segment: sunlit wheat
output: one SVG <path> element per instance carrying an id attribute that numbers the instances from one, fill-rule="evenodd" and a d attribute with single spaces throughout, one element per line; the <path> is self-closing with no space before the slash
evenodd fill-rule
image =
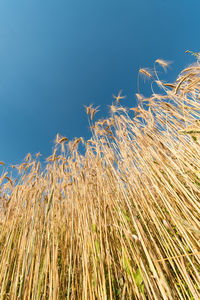
<path id="1" fill-rule="evenodd" d="M 38 153 L 35 158 L 29 153 L 22 164 L 8 168 L 4 163 L 0 162 L 1 173 L 0 182 L 0 299 L 103 299 L 167 299 L 200 299 L 200 152 L 199 131 L 200 107 L 199 98 L 200 86 L 199 82 L 200 68 L 196 64 L 183 70 L 175 83 L 165 83 L 159 79 L 156 69 L 154 74 L 145 69 L 140 69 L 140 73 L 146 76 L 151 80 L 156 79 L 160 92 L 147 97 L 137 93 L 138 106 L 129 109 L 121 106 L 120 100 L 125 98 L 120 92 L 115 97 L 116 103 L 110 106 L 111 117 L 93 123 L 98 107 L 88 106 L 86 112 L 91 123 L 92 135 L 86 142 L 80 137 L 70 141 L 58 134 L 55 141 L 55 148 L 51 156 L 47 158 L 45 166 L 41 167 Z M 166 69 L 169 63 L 159 58 L 155 63 Z M 134 110 L 136 117 L 131 117 Z"/>

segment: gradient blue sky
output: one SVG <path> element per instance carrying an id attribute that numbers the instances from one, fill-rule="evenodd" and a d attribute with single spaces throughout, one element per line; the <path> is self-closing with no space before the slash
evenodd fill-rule
<path id="1" fill-rule="evenodd" d="M 128 98 L 124 102 L 126 106 L 136 106 L 135 94 L 137 90 L 137 74 L 140 67 L 152 67 L 155 59 L 159 58 L 174 61 L 167 75 L 161 74 L 162 79 L 174 80 L 182 68 L 195 60 L 189 54 L 185 54 L 185 50 L 189 49 L 195 51 L 200 51 L 200 1 L 158 0 L 19 0 L 0 0 L 0 143 L 0 160 L 10 164 L 20 163 L 28 152 L 34 154 L 40 151 L 43 159 L 51 154 L 54 140 L 57 132 L 69 138 L 82 136 L 86 138 L 90 136 L 88 122 L 83 105 L 101 105 L 101 111 L 96 117 L 106 117 L 108 113 L 108 107 L 112 102 L 112 94 L 117 94 L 121 88 Z M 141 90 L 145 95 L 146 82 Z"/>

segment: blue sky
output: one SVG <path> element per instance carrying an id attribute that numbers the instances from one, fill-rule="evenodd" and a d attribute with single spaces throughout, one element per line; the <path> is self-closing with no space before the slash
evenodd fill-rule
<path id="1" fill-rule="evenodd" d="M 127 98 L 123 103 L 127 106 L 136 106 L 135 92 L 137 94 L 137 74 L 140 67 L 152 67 L 154 61 L 158 58 L 174 61 L 167 75 L 161 72 L 160 77 L 173 82 L 183 67 L 195 60 L 188 54 L 184 54 L 186 50 L 200 51 L 200 20 L 199 16 L 200 2 L 191 0 L 186 1 L 156 0 L 28 0 L 0 0 L 0 6 L 0 144 L 0 160 L 10 164 L 20 163 L 28 152 L 34 153 L 41 152 L 43 160 L 51 154 L 54 140 L 57 132 L 70 138 L 83 136 L 88 139 L 90 135 L 88 122 L 83 106 L 92 103 L 96 106 L 101 104 L 101 111 L 96 117 L 108 117 L 108 105 L 112 104 L 112 96 L 122 89 Z M 143 95 L 147 89 L 147 82 L 142 89 Z"/>

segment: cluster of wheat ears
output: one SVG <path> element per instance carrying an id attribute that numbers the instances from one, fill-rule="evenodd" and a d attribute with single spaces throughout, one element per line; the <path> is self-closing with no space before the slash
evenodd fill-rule
<path id="1" fill-rule="evenodd" d="M 173 84 L 165 83 L 158 78 L 157 69 L 167 67 L 167 63 L 159 58 L 155 63 L 154 70 L 140 69 L 139 73 L 148 77 L 152 83 L 152 96 L 148 99 L 138 93 L 138 106 L 134 108 L 127 108 L 121 105 L 121 93 L 115 97 L 116 101 L 110 106 L 110 118 L 94 122 L 94 115 L 97 110 L 92 105 L 86 108 L 90 123 L 92 134 L 91 139 L 86 141 L 81 137 L 69 142 L 66 137 L 57 136 L 54 152 L 47 160 L 45 168 L 41 168 L 38 154 L 35 158 L 29 154 L 21 165 L 13 166 L 9 170 L 1 163 L 2 174 L 0 180 L 0 299 L 140 299 L 200 299 L 200 142 L 198 138 L 200 127 L 198 120 L 200 116 L 200 66 L 198 62 L 183 70 Z M 78 150 L 81 142 L 85 148 L 84 154 Z M 12 175 L 17 168 L 18 176 Z M 155 88 L 161 92 L 154 93 Z"/>

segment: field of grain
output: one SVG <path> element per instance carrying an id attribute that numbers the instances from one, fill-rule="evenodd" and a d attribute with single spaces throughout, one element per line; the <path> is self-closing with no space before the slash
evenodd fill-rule
<path id="1" fill-rule="evenodd" d="M 174 83 L 166 84 L 157 77 L 157 68 L 167 68 L 167 62 L 157 59 L 153 73 L 147 69 L 139 69 L 139 82 L 141 82 L 140 75 L 144 75 L 161 91 L 157 95 L 153 90 L 150 99 L 138 94 L 138 106 L 131 108 L 124 107 L 123 93 L 119 92 L 110 108 L 110 117 L 104 120 L 94 121 L 96 109 L 91 106 L 86 108 L 92 133 L 91 139 L 86 141 L 82 138 L 69 141 L 65 138 L 57 135 L 54 152 L 47 160 L 45 168 L 40 167 L 39 156 L 33 157 L 29 154 L 21 165 L 13 166 L 8 170 L 1 162 L 0 195 L 0 299 L 129 299 L 200 299 L 200 134 L 200 65 L 198 61 L 182 71 Z M 85 149 L 84 155 L 79 149 L 81 143 Z"/>

